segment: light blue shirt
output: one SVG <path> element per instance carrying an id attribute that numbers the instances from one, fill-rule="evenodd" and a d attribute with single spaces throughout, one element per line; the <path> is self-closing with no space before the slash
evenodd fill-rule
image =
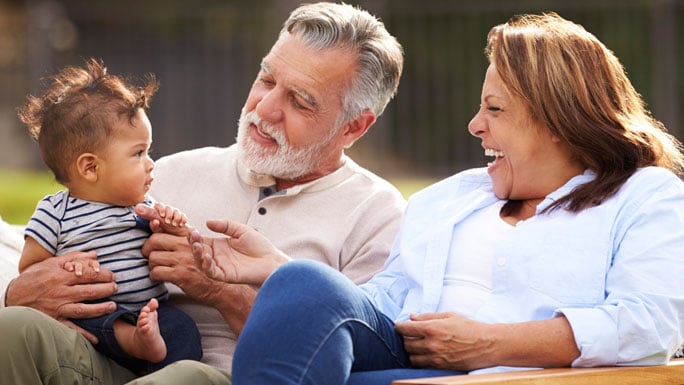
<path id="1" fill-rule="evenodd" d="M 581 355 L 572 363 L 576 367 L 611 365 L 663 365 L 681 344 L 684 307 L 684 183 L 667 170 L 655 167 L 639 169 L 615 195 L 597 206 L 575 213 L 560 209 L 539 215 L 542 210 L 577 186 L 593 179 L 596 175 L 589 171 L 572 179 L 564 186 L 547 196 L 537 209 L 538 214 L 507 232 L 496 247 L 493 261 L 492 294 L 473 318 L 486 323 L 510 323 L 547 319 L 564 314 L 571 326 Z M 399 233 L 384 269 L 362 287 L 384 313 L 396 321 L 408 319 L 410 313 L 434 313 L 439 303 L 451 239 L 456 226 L 467 225 L 471 213 L 497 202 L 486 169 L 473 169 L 458 174 L 427 188 L 411 197 Z"/>

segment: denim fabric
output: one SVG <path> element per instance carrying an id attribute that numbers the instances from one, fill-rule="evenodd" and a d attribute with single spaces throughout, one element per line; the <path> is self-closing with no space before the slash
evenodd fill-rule
<path id="1" fill-rule="evenodd" d="M 458 372 L 434 369 L 428 369 L 409 368 L 405 369 L 391 369 L 371 371 L 355 372 L 351 373 L 346 385 L 391 385 L 392 381 L 397 380 L 413 379 L 435 377 L 465 374 L 464 372 Z"/>
<path id="2" fill-rule="evenodd" d="M 158 320 L 161 334 L 166 344 L 167 350 L 167 356 L 162 362 L 155 363 L 131 357 L 122 350 L 114 335 L 113 326 L 115 320 L 121 318 L 134 325 L 138 315 L 118 306 L 116 311 L 101 317 L 86 319 L 72 319 L 72 322 L 94 334 L 100 342 L 94 346 L 99 351 L 133 372 L 140 375 L 153 372 L 173 362 L 185 359 L 200 360 L 202 356 L 201 340 L 199 332 L 194 322 L 187 314 L 162 301 L 158 309 Z"/>
<path id="3" fill-rule="evenodd" d="M 306 260 L 297 260 L 283 265 L 270 276 L 261 289 L 238 342 L 233 363 L 233 384 L 309 384 L 344 385 L 350 377 L 350 372 L 358 373 L 364 384 L 389 384 L 396 372 L 381 373 L 386 369 L 405 369 L 411 367 L 400 336 L 394 330 L 394 323 L 376 309 L 366 295 L 353 283 L 337 271 L 318 262 Z M 441 376 L 453 372 L 440 372 Z"/>

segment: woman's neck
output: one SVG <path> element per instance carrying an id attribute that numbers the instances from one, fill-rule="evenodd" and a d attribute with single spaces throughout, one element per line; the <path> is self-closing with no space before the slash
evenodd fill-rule
<path id="1" fill-rule="evenodd" d="M 502 208 L 500 212 L 501 218 L 506 222 L 512 225 L 515 225 L 536 215 L 537 205 L 543 201 L 543 197 L 539 199 L 515 200 L 509 200 Z"/>

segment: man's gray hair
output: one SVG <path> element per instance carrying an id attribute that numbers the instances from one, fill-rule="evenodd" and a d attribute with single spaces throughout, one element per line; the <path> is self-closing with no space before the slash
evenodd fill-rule
<path id="1" fill-rule="evenodd" d="M 359 54 L 356 74 L 352 78 L 347 90 L 343 90 L 343 112 L 338 123 L 354 118 L 366 109 L 372 110 L 376 116 L 380 116 L 396 92 L 403 67 L 403 50 L 396 38 L 389 34 L 382 22 L 366 11 L 344 3 L 340 4 L 325 2 L 302 5 L 293 11 L 283 25 L 280 35 L 290 33 L 303 41 L 311 49 L 348 49 Z"/>

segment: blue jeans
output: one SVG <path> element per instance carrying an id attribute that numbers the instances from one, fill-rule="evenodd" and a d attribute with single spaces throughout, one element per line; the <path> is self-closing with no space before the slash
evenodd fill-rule
<path id="1" fill-rule="evenodd" d="M 394 329 L 394 322 L 380 312 L 359 288 L 339 272 L 321 263 L 308 260 L 299 260 L 287 263 L 276 270 L 261 288 L 238 342 L 234 356 L 232 376 L 234 385 L 253 384 L 309 384 L 313 385 L 378 384 L 388 385 L 396 379 L 451 375 L 459 372 L 412 368 L 401 337 Z"/>
<path id="2" fill-rule="evenodd" d="M 160 332 L 166 344 L 167 350 L 167 356 L 162 362 L 155 363 L 131 357 L 122 350 L 114 335 L 113 326 L 115 320 L 122 319 L 132 324 L 136 324 L 138 313 L 121 308 L 118 304 L 115 312 L 99 317 L 87 319 L 71 319 L 74 323 L 95 335 L 100 342 L 93 346 L 99 351 L 112 359 L 122 366 L 139 375 L 147 374 L 157 370 L 173 362 L 186 359 L 195 360 L 200 360 L 202 356 L 201 340 L 199 332 L 192 318 L 182 311 L 164 302 L 160 302 L 157 312 Z"/>

